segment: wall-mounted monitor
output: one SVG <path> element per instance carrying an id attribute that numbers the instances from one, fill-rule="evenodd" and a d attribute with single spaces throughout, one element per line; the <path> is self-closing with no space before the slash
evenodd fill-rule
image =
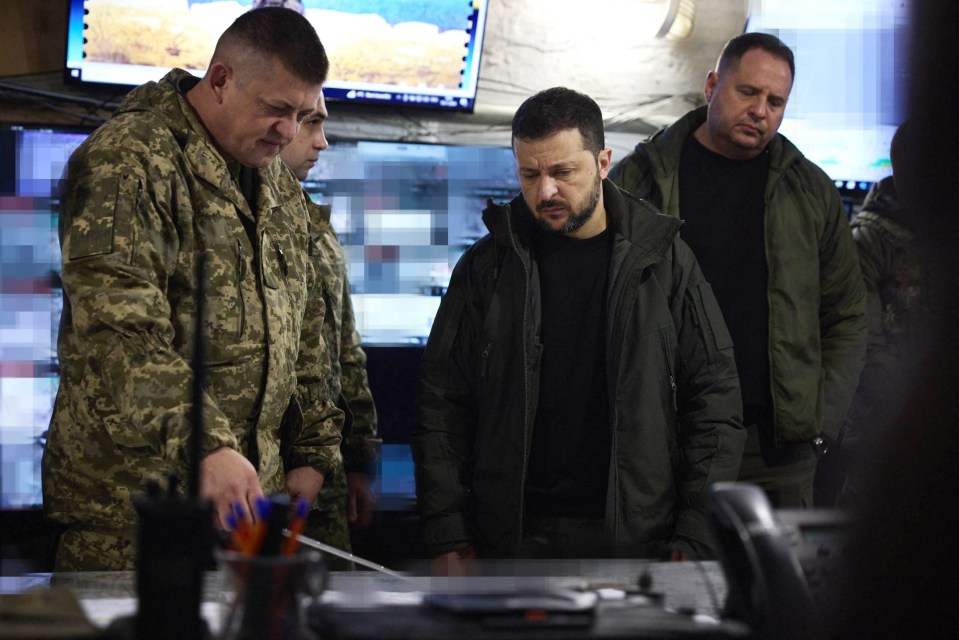
<path id="1" fill-rule="evenodd" d="M 327 100 L 465 111 L 473 111 L 488 0 L 287 0 L 285 4 L 303 13 L 316 29 L 330 57 L 331 71 L 324 90 Z M 273 4 L 252 0 L 69 0 L 69 9 L 66 71 L 68 78 L 81 82 L 133 86 L 162 77 L 170 69 L 177 66 L 202 76 L 219 36 L 240 14 L 260 4 Z"/>
<path id="2" fill-rule="evenodd" d="M 315 200 L 332 204 L 332 221 L 348 257 L 348 271 L 359 328 L 366 348 L 383 352 L 370 355 L 370 382 L 385 380 L 387 387 L 400 387 L 392 377 L 402 366 L 409 370 L 401 399 L 384 391 L 377 402 L 384 439 L 391 443 L 405 442 L 412 419 L 412 401 L 419 358 L 453 267 L 466 248 L 486 232 L 480 216 L 488 198 L 507 201 L 519 191 L 510 148 L 339 141 L 322 153 L 304 185 Z M 0 407 L 0 508 L 25 508 L 40 504 L 40 458 L 59 379 L 56 343 L 62 302 L 56 185 L 70 155 L 88 133 L 76 130 L 0 125 Z M 406 500 L 410 499 L 408 463 L 404 471 L 393 470 L 383 492 Z M 371 369 L 377 365 L 389 370 L 383 375 Z"/>
<path id="3" fill-rule="evenodd" d="M 21 508 L 40 504 L 40 460 L 43 437 L 48 425 L 59 380 L 56 342 L 62 303 L 62 292 L 59 275 L 58 208 L 55 196 L 55 186 L 70 155 L 86 136 L 87 132 L 0 126 L 0 294 L 0 455 L 0 508 Z"/>
<path id="4" fill-rule="evenodd" d="M 332 223 L 345 249 L 358 329 L 366 345 L 424 345 L 453 267 L 466 248 L 487 232 L 480 216 L 490 197 L 497 201 L 509 200 L 520 191 L 511 148 L 417 144 L 373 141 L 335 143 L 320 155 L 304 184 L 314 201 L 332 204 Z"/>
<path id="5" fill-rule="evenodd" d="M 841 3 L 830 0 L 764 0 L 754 4 L 746 30 L 773 33 L 794 51 L 796 75 L 780 131 L 834 180 L 844 195 L 855 198 L 873 183 L 891 174 L 889 147 L 894 132 L 905 116 L 905 100 L 909 3 L 880 0 L 847 0 Z"/>

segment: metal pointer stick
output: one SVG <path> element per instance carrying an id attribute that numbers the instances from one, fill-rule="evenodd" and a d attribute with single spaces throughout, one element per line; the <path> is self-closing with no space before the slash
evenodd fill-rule
<path id="1" fill-rule="evenodd" d="M 409 580 L 410 578 L 380 565 L 347 552 L 304 535 L 298 534 L 295 539 L 302 544 L 377 571 L 398 579 Z M 289 537 L 293 534 L 287 529 L 283 532 L 285 536 Z"/>

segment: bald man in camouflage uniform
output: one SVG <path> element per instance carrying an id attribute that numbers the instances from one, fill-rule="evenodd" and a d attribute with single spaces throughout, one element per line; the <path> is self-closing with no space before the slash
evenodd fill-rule
<path id="1" fill-rule="evenodd" d="M 351 550 L 349 525 L 366 526 L 371 519 L 374 500 L 370 487 L 370 471 L 379 442 L 376 438 L 376 413 L 366 374 L 366 359 L 356 327 L 347 273 L 345 253 L 330 222 L 331 206 L 315 204 L 311 201 L 307 204 L 312 218 L 314 247 L 313 262 L 321 288 L 325 308 L 323 334 L 330 352 L 332 393 L 346 413 L 341 450 L 344 462 L 344 471 L 328 477 L 323 490 L 310 512 L 306 534 L 345 551 Z M 296 138 L 281 153 L 281 157 L 300 180 L 304 180 L 318 159 L 319 153 L 328 148 L 324 127 L 328 114 L 322 92 L 315 112 L 305 119 Z M 349 563 L 331 558 L 331 567 L 338 569 L 349 568 Z"/>
<path id="2" fill-rule="evenodd" d="M 283 9 L 261 9 L 241 15 L 222 36 L 202 81 L 179 69 L 134 90 L 107 124 L 96 131 L 72 156 L 65 175 L 61 229 L 65 302 L 58 345 L 62 376 L 43 461 L 44 508 L 48 516 L 64 526 L 56 559 L 56 570 L 131 569 L 134 560 L 135 516 L 131 500 L 148 478 L 185 477 L 191 392 L 196 260 L 201 254 L 207 261 L 205 334 L 208 340 L 200 492 L 211 501 L 221 527 L 232 504 L 251 505 L 259 494 L 286 492 L 313 501 L 327 476 L 342 465 L 339 450 L 342 414 L 333 404 L 328 383 L 331 370 L 321 331 L 322 299 L 316 295 L 309 216 L 298 181 L 276 155 L 296 135 L 299 122 L 314 110 L 328 66 L 323 47 L 309 23 L 299 14 Z"/>

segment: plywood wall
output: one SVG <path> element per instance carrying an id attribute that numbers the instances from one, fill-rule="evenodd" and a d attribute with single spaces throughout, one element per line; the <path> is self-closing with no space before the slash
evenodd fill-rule
<path id="1" fill-rule="evenodd" d="M 60 70 L 64 67 L 67 8 L 67 0 L 0 0 L 0 41 L 2 48 L 0 55 L 0 77 L 32 73 L 40 73 Z"/>

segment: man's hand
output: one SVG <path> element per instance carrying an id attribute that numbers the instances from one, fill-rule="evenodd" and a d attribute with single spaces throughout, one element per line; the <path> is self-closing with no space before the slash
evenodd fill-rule
<path id="1" fill-rule="evenodd" d="M 347 518 L 350 525 L 365 527 L 369 525 L 372 519 L 372 511 L 376 500 L 371 490 L 368 474 L 355 472 L 346 474 L 346 478 L 348 493 Z"/>
<path id="2" fill-rule="evenodd" d="M 477 556 L 474 548 L 472 546 L 460 549 L 444 553 L 433 559 L 432 564 L 432 575 L 437 576 L 441 576 L 458 577 L 472 575 L 476 574 L 476 562 Z"/>
<path id="3" fill-rule="evenodd" d="M 251 463 L 240 453 L 229 447 L 220 447 L 207 454 L 201 462 L 200 477 L 200 496 L 211 501 L 213 505 L 215 525 L 223 529 L 228 529 L 227 517 L 235 505 L 242 506 L 246 513 L 237 513 L 238 517 L 256 518 L 253 506 L 257 498 L 264 495 L 255 469 Z"/>
<path id="4" fill-rule="evenodd" d="M 306 466 L 294 468 L 286 474 L 286 484 L 288 493 L 294 501 L 299 500 L 304 500 L 312 506 L 324 483 L 324 474 L 312 467 Z"/>
<path id="5" fill-rule="evenodd" d="M 689 561 L 693 559 L 689 554 L 674 546 L 669 552 L 668 561 L 673 562 L 678 562 Z"/>

